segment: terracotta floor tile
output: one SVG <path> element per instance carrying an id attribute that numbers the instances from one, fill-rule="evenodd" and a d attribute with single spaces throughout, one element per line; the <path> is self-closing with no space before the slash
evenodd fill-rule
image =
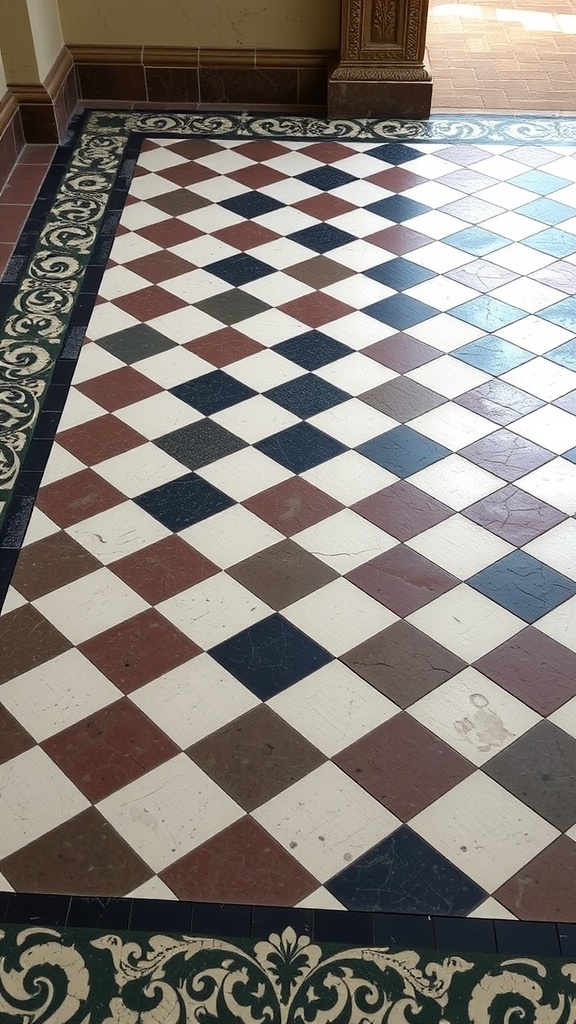
<path id="1" fill-rule="evenodd" d="M 576 654 L 533 627 L 528 627 L 475 663 L 476 668 L 543 716 L 551 714 L 576 694 Z"/>
<path id="2" fill-rule="evenodd" d="M 28 600 L 32 601 L 100 568 L 100 562 L 64 532 L 62 531 L 26 546 L 21 550 L 11 584 Z"/>
<path id="3" fill-rule="evenodd" d="M 3 616 L 2 621 L 2 643 L 3 653 L 0 662 L 0 684 L 5 682 L 43 664 L 70 649 L 71 643 L 47 621 L 33 606 L 26 604 Z"/>

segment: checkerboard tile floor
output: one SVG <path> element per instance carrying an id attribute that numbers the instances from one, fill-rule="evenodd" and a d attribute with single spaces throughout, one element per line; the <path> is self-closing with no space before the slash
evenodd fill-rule
<path id="1" fill-rule="evenodd" d="M 310 142 L 177 140 L 145 141 L 2 617 L 5 656 L 0 665 L 0 886 L 21 891 L 69 892 L 478 916 L 576 920 L 576 236 L 576 148 Z"/>

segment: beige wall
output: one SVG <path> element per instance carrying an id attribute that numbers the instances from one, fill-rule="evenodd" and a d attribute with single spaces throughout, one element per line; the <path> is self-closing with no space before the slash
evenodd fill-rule
<path id="1" fill-rule="evenodd" d="M 7 90 L 6 87 L 6 77 L 3 63 L 1 53 L 0 54 L 0 100 L 5 96 Z"/>
<path id="2" fill-rule="evenodd" d="M 338 45 L 340 0 L 97 0 L 58 0 L 64 40 L 68 44 L 143 45 L 205 47 L 336 49 Z M 50 0 L 34 0 L 42 5 Z"/>
<path id="3" fill-rule="evenodd" d="M 43 81 L 50 70 L 63 47 L 63 39 L 60 22 L 57 0 L 27 0 L 31 28 L 33 36 L 40 80 Z"/>

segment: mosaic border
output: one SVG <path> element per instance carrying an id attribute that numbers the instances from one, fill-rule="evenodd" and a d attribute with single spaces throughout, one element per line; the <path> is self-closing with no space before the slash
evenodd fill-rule
<path id="1" fill-rule="evenodd" d="M 207 136 L 223 138 L 346 139 L 361 142 L 447 143 L 576 144 L 576 118 L 436 116 L 427 121 L 307 118 L 282 115 L 92 111 L 75 124 L 57 155 L 0 288 L 0 546 L 4 550 L 0 572 L 0 600 L 7 587 L 49 452 L 50 437 L 33 436 L 42 411 L 51 413 L 50 388 L 69 384 L 103 269 L 113 240 L 140 143 L 146 135 Z"/>
<path id="2" fill-rule="evenodd" d="M 434 952 L 387 946 L 342 946 L 312 941 L 310 935 L 290 927 L 246 940 L 171 932 L 151 934 L 7 925 L 0 933 L 0 1014 L 3 1020 L 44 1024 L 182 1024 L 189 1021 L 210 1024 L 218 1022 L 336 1024 L 407 1024 L 417 1018 L 423 1024 L 506 1024 L 514 1020 L 530 1020 L 544 1024 L 572 1024 L 576 1013 L 576 964 L 560 960 L 463 954 L 453 949 L 441 958 Z"/>

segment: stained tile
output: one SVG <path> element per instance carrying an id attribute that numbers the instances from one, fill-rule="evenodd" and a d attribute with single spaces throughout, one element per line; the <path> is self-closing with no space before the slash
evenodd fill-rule
<path id="1" fill-rule="evenodd" d="M 347 579 L 401 617 L 406 616 L 457 585 L 458 580 L 440 567 L 404 545 L 397 545 L 390 550 L 363 564 L 346 575 Z"/>
<path id="2" fill-rule="evenodd" d="M 112 567 L 115 574 L 121 578 L 129 587 L 153 605 L 172 596 L 219 571 L 218 567 L 207 558 L 177 536 L 170 536 L 114 562 Z"/>
<path id="3" fill-rule="evenodd" d="M 453 510 L 425 492 L 420 490 L 405 480 L 401 480 L 363 499 L 352 506 L 354 511 L 390 534 L 400 541 L 406 541 L 453 515 Z"/>
<path id="4" fill-rule="evenodd" d="M 303 261 L 289 268 L 290 276 L 317 289 L 325 288 L 351 276 L 351 270 L 326 256 L 317 256 Z"/>
<path id="5" fill-rule="evenodd" d="M 337 572 L 289 539 L 264 550 L 228 569 L 227 573 L 260 598 L 273 609 L 280 610 L 328 583 L 337 577 Z"/>
<path id="6" fill-rule="evenodd" d="M 64 532 L 59 532 L 26 546 L 20 553 L 11 584 L 27 599 L 31 601 L 63 586 L 100 568 L 100 563 Z"/>
<path id="7" fill-rule="evenodd" d="M 551 722 L 543 721 L 518 739 L 505 750 L 495 756 L 484 769 L 489 776 L 562 831 L 569 829 L 576 821 L 576 740 Z M 559 779 L 563 781 L 560 789 L 558 785 Z"/>
<path id="8" fill-rule="evenodd" d="M 400 620 L 341 656 L 343 662 L 401 707 L 405 708 L 463 669 L 464 661 L 406 622 Z"/>
<path id="9" fill-rule="evenodd" d="M 68 476 L 60 480 L 42 487 L 38 493 L 36 506 L 63 529 L 92 516 L 111 508 L 125 500 L 125 496 L 114 487 L 90 469 L 86 469 Z"/>
<path id="10" fill-rule="evenodd" d="M 44 742 L 43 748 L 88 799 L 94 804 L 179 752 L 177 746 L 128 700 L 123 699 L 87 717 Z"/>
<path id="11" fill-rule="evenodd" d="M 553 453 L 508 429 L 501 429 L 461 449 L 460 453 L 471 462 L 502 478 L 510 483 L 552 460 Z"/>
<path id="12" fill-rule="evenodd" d="M 145 863 L 103 818 L 97 809 L 91 807 L 36 839 L 24 848 L 0 861 L 1 869 L 17 890 L 21 891 L 102 896 L 123 896 L 148 879 L 153 874 Z"/>
<path id="13" fill-rule="evenodd" d="M 561 921 L 574 919 L 576 915 L 576 901 L 573 884 L 573 880 L 576 861 L 576 844 L 567 837 L 562 835 L 558 838 L 500 887 L 495 894 L 498 899 L 520 919 L 532 921 L 547 920 Z"/>
<path id="14" fill-rule="evenodd" d="M 31 605 L 25 604 L 2 617 L 2 640 L 4 653 L 0 663 L 0 683 L 3 683 L 53 659 L 71 647 L 70 642 L 36 609 Z M 34 644 L 30 643 L 30 636 L 34 636 Z"/>
<path id="15" fill-rule="evenodd" d="M 342 508 L 341 504 L 322 491 L 298 476 L 293 476 L 288 479 L 247 499 L 244 503 L 247 508 L 288 537 L 333 515 Z"/>
<path id="16" fill-rule="evenodd" d="M 350 910 L 430 914 L 467 915 L 486 895 L 484 890 L 435 849 L 404 825 L 327 883 L 327 888 Z"/>
<path id="17" fill-rule="evenodd" d="M 427 235 L 403 225 L 393 225 L 367 237 L 367 241 L 399 256 L 409 253 L 429 243 L 430 239 Z"/>
<path id="18" fill-rule="evenodd" d="M 562 512 L 512 484 L 489 495 L 465 509 L 463 514 L 469 519 L 514 545 L 522 546 L 564 520 Z"/>
<path id="19" fill-rule="evenodd" d="M 91 638 L 80 645 L 81 652 L 124 692 L 128 693 L 199 654 L 201 650 L 190 640 L 153 609 L 149 609 Z"/>
<path id="20" fill-rule="evenodd" d="M 300 864 L 264 829 L 247 815 L 163 871 L 161 876 L 181 900 L 200 900 L 212 902 L 269 905 L 293 906 L 317 887 L 317 880 Z M 238 871 L 238 851 L 251 870 Z"/>
<path id="21" fill-rule="evenodd" d="M 558 709 L 576 694 L 576 654 L 533 627 L 528 627 L 475 663 L 476 668 L 543 716 L 547 716 Z"/>
<path id="22" fill-rule="evenodd" d="M 261 705 L 208 736 L 187 750 L 188 755 L 238 803 L 247 811 L 251 811 L 284 790 L 324 762 L 325 756 L 286 722 L 266 706 Z"/>

